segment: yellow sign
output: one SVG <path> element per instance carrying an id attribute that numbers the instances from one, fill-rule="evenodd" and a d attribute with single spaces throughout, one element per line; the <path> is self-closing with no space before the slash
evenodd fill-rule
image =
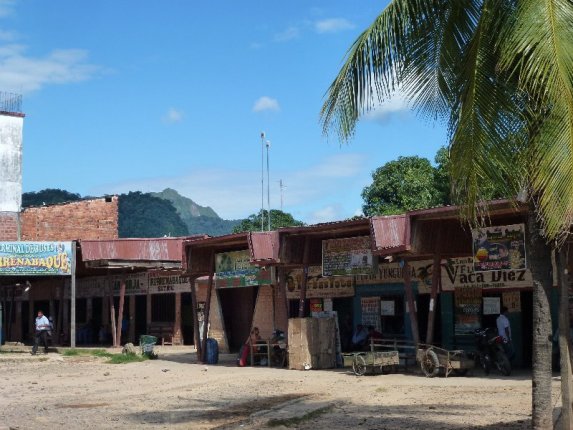
<path id="1" fill-rule="evenodd" d="M 509 312 L 521 312 L 520 291 L 512 291 L 510 292 L 503 292 L 502 296 L 503 304 L 506 308 L 507 307 Z"/>

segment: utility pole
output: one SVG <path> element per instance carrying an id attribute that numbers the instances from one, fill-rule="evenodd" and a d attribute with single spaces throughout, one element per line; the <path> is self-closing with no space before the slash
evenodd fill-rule
<path id="1" fill-rule="evenodd" d="M 271 212 L 270 203 L 270 178 L 269 157 L 269 151 L 271 144 L 271 142 L 267 140 L 266 142 L 267 154 L 267 196 L 268 216 L 267 214 L 268 222 L 268 231 L 272 230 L 271 229 Z"/>
<path id="2" fill-rule="evenodd" d="M 261 232 L 264 231 L 264 146 L 265 132 L 261 132 L 260 136 L 261 138 Z"/>

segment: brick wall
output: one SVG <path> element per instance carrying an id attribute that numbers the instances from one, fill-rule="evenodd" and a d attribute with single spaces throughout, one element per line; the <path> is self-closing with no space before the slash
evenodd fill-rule
<path id="1" fill-rule="evenodd" d="M 0 212 L 0 240 L 5 241 L 18 241 L 18 213 L 14 212 Z"/>
<path id="2" fill-rule="evenodd" d="M 101 198 L 56 205 L 27 208 L 21 212 L 21 240 L 27 240 L 62 241 L 80 239 L 118 239 L 118 196 Z"/>
<path id="3" fill-rule="evenodd" d="M 217 291 L 213 288 L 211 299 L 210 313 L 209 318 L 210 322 L 208 336 L 217 340 L 220 353 L 229 353 L 229 347 L 225 330 L 221 306 L 218 297 Z M 200 283 L 196 283 L 196 294 L 198 302 L 206 302 L 207 292 L 207 282 L 202 282 Z"/>
<path id="4" fill-rule="evenodd" d="M 270 338 L 273 330 L 273 287 L 267 285 L 259 287 L 253 318 L 253 322 L 252 327 L 259 327 L 260 336 L 264 339 Z"/>

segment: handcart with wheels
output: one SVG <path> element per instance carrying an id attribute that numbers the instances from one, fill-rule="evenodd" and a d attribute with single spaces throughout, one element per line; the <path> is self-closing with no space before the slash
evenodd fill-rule
<path id="1" fill-rule="evenodd" d="M 355 353 L 353 358 L 352 367 L 354 374 L 358 376 L 362 376 L 368 372 L 373 373 L 378 369 L 383 373 L 387 373 L 399 364 L 399 355 L 398 351 L 371 351 L 367 352 L 359 352 Z"/>
<path id="2" fill-rule="evenodd" d="M 428 377 L 432 377 L 437 376 L 442 369 L 446 378 L 452 373 L 463 376 L 471 369 L 475 367 L 475 361 L 463 350 L 449 350 L 432 345 L 424 344 L 418 344 L 417 355 L 416 357 L 424 374 Z"/>

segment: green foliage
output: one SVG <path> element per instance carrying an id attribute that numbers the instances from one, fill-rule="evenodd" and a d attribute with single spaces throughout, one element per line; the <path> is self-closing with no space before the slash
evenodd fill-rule
<path id="1" fill-rule="evenodd" d="M 140 362 L 145 361 L 149 359 L 149 357 L 145 355 L 129 354 L 123 354 L 114 354 L 110 357 L 106 363 L 111 364 L 124 364 L 136 362 Z"/>
<path id="2" fill-rule="evenodd" d="M 104 349 L 100 348 L 95 349 L 79 348 L 71 348 L 63 351 L 62 356 L 90 356 L 103 357 L 108 358 L 113 356 L 114 354 L 108 352 Z"/>
<path id="3" fill-rule="evenodd" d="M 379 215 L 387 215 L 401 213 L 406 211 L 429 207 L 441 204 L 439 191 L 435 186 L 435 169 L 427 159 L 415 156 L 409 157 L 400 157 L 396 160 L 387 163 L 373 172 L 373 183 L 363 189 L 362 196 L 364 200 L 363 211 L 366 216 Z"/>
<path id="4" fill-rule="evenodd" d="M 36 192 L 27 192 L 22 194 L 22 207 L 49 205 L 74 201 L 81 200 L 80 194 L 74 193 L 59 189 L 46 189 Z"/>
<path id="5" fill-rule="evenodd" d="M 234 229 L 242 220 L 226 220 L 216 217 L 204 216 L 200 215 L 200 216 L 191 217 L 184 220 L 189 230 L 189 234 L 207 234 L 211 236 L 218 236 L 228 234 L 234 231 Z"/>
<path id="6" fill-rule="evenodd" d="M 264 220 L 264 231 L 268 230 L 268 210 L 264 210 L 256 214 L 252 214 L 247 218 L 243 220 L 233 229 L 233 233 L 249 231 L 261 231 L 261 212 Z M 295 220 L 293 216 L 289 213 L 284 212 L 280 210 L 271 209 L 270 213 L 271 217 L 271 231 L 283 227 L 289 227 L 302 226 L 305 224 L 301 221 Z"/>
<path id="7" fill-rule="evenodd" d="M 187 236 L 188 232 L 187 228 L 177 213 L 172 204 L 168 201 L 151 195 L 147 193 L 135 192 L 130 192 L 119 196 L 119 214 L 118 229 L 120 238 L 135 237 L 142 237 L 147 238 L 169 236 Z"/>

